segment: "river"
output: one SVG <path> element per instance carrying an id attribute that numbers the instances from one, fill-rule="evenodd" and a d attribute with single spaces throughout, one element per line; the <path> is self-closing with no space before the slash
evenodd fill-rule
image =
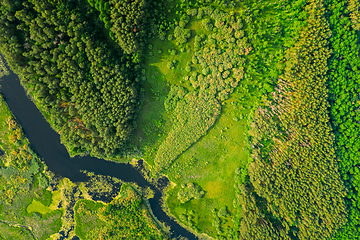
<path id="1" fill-rule="evenodd" d="M 34 150 L 46 164 L 50 170 L 56 174 L 66 177 L 75 182 L 87 181 L 88 177 L 79 170 L 86 170 L 98 174 L 112 176 L 127 182 L 135 182 L 141 187 L 151 187 L 155 193 L 154 198 L 149 199 L 150 206 L 157 219 L 164 222 L 171 227 L 172 237 L 177 237 L 182 236 L 191 239 L 197 239 L 194 235 L 182 227 L 168 216 L 161 208 L 160 200 L 162 193 L 148 182 L 144 178 L 136 169 L 129 164 L 119 163 L 112 162 L 88 156 L 71 158 L 68 153 L 64 145 L 60 144 L 60 138 L 59 134 L 55 132 L 32 101 L 28 97 L 24 89 L 20 84 L 19 78 L 11 71 L 10 75 L 3 77 L 0 83 L 1 87 L 0 90 L 10 109 L 21 125 Z"/>

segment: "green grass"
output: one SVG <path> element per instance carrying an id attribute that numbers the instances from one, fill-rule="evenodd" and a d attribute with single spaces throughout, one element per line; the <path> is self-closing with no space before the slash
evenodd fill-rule
<path id="1" fill-rule="evenodd" d="M 132 141 L 135 146 L 143 150 L 144 154 L 144 158 L 151 166 L 153 163 L 157 149 L 170 130 L 173 123 L 170 114 L 165 111 L 164 103 L 171 85 L 177 85 L 192 89 L 192 88 L 184 79 L 187 72 L 185 72 L 185 66 L 191 59 L 192 52 L 188 53 L 181 53 L 178 46 L 173 42 L 166 40 L 162 41 L 157 38 L 150 39 L 151 50 L 149 47 L 146 51 L 146 57 L 144 65 L 145 73 L 143 76 L 145 80 L 143 85 L 145 94 L 144 95 L 144 101 L 139 112 L 136 129 Z M 173 60 L 179 61 L 175 70 L 171 70 L 167 67 L 167 63 Z M 167 51 L 170 49 L 177 49 L 177 55 L 172 55 Z M 193 35 L 187 46 L 189 50 L 193 41 Z M 152 52 L 153 56 L 150 56 L 150 52 Z M 171 17 L 175 17 L 174 13 Z M 194 29 L 191 33 L 194 34 Z"/>
<path id="2" fill-rule="evenodd" d="M 52 209 L 51 209 L 47 206 L 46 206 L 40 202 L 36 201 L 38 200 L 33 199 L 32 203 L 27 207 L 27 212 L 30 213 L 34 212 L 38 212 L 42 214 L 44 214 L 48 213 L 52 211 Z"/>
<path id="3" fill-rule="evenodd" d="M 134 133 L 133 139 L 133 143 L 143 151 L 145 156 L 144 157 L 149 164 L 153 164 L 153 162 L 157 149 L 166 135 L 166 133 L 171 129 L 172 122 L 169 114 L 165 112 L 164 103 L 168 93 L 170 84 L 165 80 L 167 80 L 160 69 L 156 64 L 156 63 L 160 62 L 162 57 L 157 52 L 161 47 L 160 47 L 164 42 L 160 41 L 153 48 L 157 53 L 151 59 L 147 59 L 146 63 L 145 63 L 146 79 L 143 86 L 145 91 L 144 97 L 144 101 L 139 112 L 137 123 L 137 127 Z"/>
<path id="4" fill-rule="evenodd" d="M 213 218 L 212 209 L 218 209 L 226 205 L 233 216 L 236 212 L 233 206 L 233 201 L 235 197 L 235 193 L 233 184 L 235 176 L 235 170 L 240 167 L 245 168 L 248 160 L 248 152 L 244 147 L 245 136 L 244 135 L 246 120 L 234 121 L 240 114 L 233 110 L 236 105 L 229 104 L 232 102 L 238 103 L 235 98 L 241 94 L 234 94 L 233 97 L 226 101 L 228 104 L 224 108 L 221 116 L 210 132 L 179 157 L 172 166 L 166 173 L 172 181 L 178 185 L 168 193 L 167 202 L 171 212 L 177 217 L 188 210 L 193 210 L 197 216 L 197 223 L 194 224 L 199 230 L 212 236 L 215 230 L 212 225 Z M 206 193 L 202 199 L 196 200 L 183 204 L 177 199 L 177 193 L 181 183 L 195 182 L 201 186 Z"/>
<path id="5" fill-rule="evenodd" d="M 176 159 L 168 170 L 163 172 L 176 186 L 168 191 L 167 203 L 171 213 L 186 225 L 190 226 L 200 233 L 205 233 L 211 236 L 217 236 L 216 228 L 212 224 L 215 219 L 213 210 L 226 206 L 231 214 L 226 218 L 222 219 L 222 229 L 233 228 L 233 223 L 230 219 L 235 217 L 236 211 L 232 205 L 235 198 L 234 182 L 236 169 L 247 167 L 249 156 L 248 150 L 244 147 L 247 117 L 254 101 L 246 89 L 240 86 L 223 104 L 222 113 L 216 122 L 206 135 L 202 137 Z M 194 53 L 194 36 L 200 34 L 209 34 L 202 26 L 201 20 L 193 19 L 185 27 L 191 29 L 192 35 L 185 47 L 185 51 L 181 53 L 180 48 L 172 41 L 155 38 L 150 41 L 152 48 L 148 49 L 145 67 L 145 74 L 146 80 L 144 84 L 145 94 L 145 101 L 139 115 L 137 129 L 134 136 L 134 142 L 144 153 L 144 160 L 153 167 L 157 149 L 164 140 L 174 124 L 171 112 L 165 112 L 164 103 L 171 85 L 183 86 L 190 91 L 194 90 L 190 82 L 183 78 L 191 74 L 185 70 Z M 181 184 L 194 182 L 202 187 L 206 194 L 202 199 L 195 199 L 183 204 L 177 199 L 177 194 Z M 177 61 L 176 68 L 172 70 L 168 68 L 168 62 Z M 199 64 L 193 65 L 193 71 L 202 72 Z M 192 223 L 184 219 L 182 215 L 192 215 Z M 167 50 L 176 49 L 177 55 L 171 55 Z M 246 79 L 239 83 L 246 85 Z"/>

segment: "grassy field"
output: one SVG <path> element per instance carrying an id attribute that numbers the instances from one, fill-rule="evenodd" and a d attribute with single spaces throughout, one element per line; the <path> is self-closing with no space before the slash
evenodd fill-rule
<path id="1" fill-rule="evenodd" d="M 246 168 L 248 157 L 248 152 L 244 146 L 244 142 L 245 120 L 238 121 L 234 121 L 232 107 L 230 104 L 223 109 L 223 112 L 215 126 L 209 131 L 210 132 L 179 157 L 166 174 L 178 185 L 168 193 L 167 203 L 173 214 L 178 217 L 192 209 L 197 216 L 193 226 L 206 233 L 212 235 L 214 230 L 212 223 L 214 220 L 213 211 L 226 206 L 233 217 L 237 213 L 233 206 L 233 201 L 235 197 L 235 193 L 233 184 L 235 176 L 235 171 L 240 168 Z M 181 183 L 187 183 L 189 182 L 195 182 L 201 186 L 206 193 L 204 197 L 200 199 L 195 199 L 182 205 L 177 198 L 177 192 L 181 187 Z M 228 227 L 233 227 L 231 221 L 227 221 Z M 232 102 L 232 98 L 227 101 Z"/>
<path id="2" fill-rule="evenodd" d="M 35 199 L 34 198 L 32 202 L 27 208 L 27 212 L 30 213 L 34 212 L 38 212 L 42 214 L 46 214 L 55 210 L 58 209 L 58 206 L 61 200 L 61 192 L 59 191 L 51 192 L 49 191 L 47 192 L 51 194 L 51 202 L 48 206 L 48 201 L 44 203 Z"/>
<path id="3" fill-rule="evenodd" d="M 207 132 L 207 134 L 199 139 L 194 139 L 193 143 L 171 164 L 169 168 L 163 171 L 176 186 L 168 191 L 167 203 L 171 213 L 184 224 L 199 232 L 214 236 L 218 234 L 214 222 L 218 221 L 217 212 L 221 209 L 226 208 L 228 213 L 226 217 L 221 218 L 221 228 L 225 231 L 231 231 L 234 226 L 232 220 L 236 214 L 233 204 L 235 197 L 234 185 L 236 172 L 247 167 L 249 156 L 248 150 L 244 146 L 247 118 L 254 100 L 245 87 L 237 87 L 228 99 L 221 101 L 222 107 L 221 113 L 216 122 Z M 190 21 L 186 24 L 185 29 L 190 29 L 191 35 L 186 44 L 178 46 L 175 40 L 161 40 L 157 38 L 152 39 L 147 54 L 143 79 L 145 79 L 144 87 L 145 91 L 145 101 L 140 113 L 134 139 L 135 145 L 144 152 L 144 160 L 154 169 L 156 165 L 154 160 L 161 145 L 177 123 L 177 119 L 174 119 L 173 112 L 166 111 L 164 105 L 171 86 L 182 86 L 190 92 L 196 91 L 190 81 L 184 77 L 203 70 L 201 64 L 192 64 L 192 58 L 196 52 L 201 52 L 204 47 L 213 48 L 209 43 L 198 49 L 194 47 L 196 36 L 207 36 L 212 33 L 204 28 L 201 20 L 192 17 Z M 201 199 L 194 199 L 185 203 L 181 203 L 177 196 L 182 184 L 194 183 L 200 186 L 205 193 Z M 174 69 L 169 69 L 169 62 L 177 61 Z M 248 80 L 244 79 L 238 83 L 242 86 L 246 86 Z M 187 70 L 191 64 L 191 73 Z"/>

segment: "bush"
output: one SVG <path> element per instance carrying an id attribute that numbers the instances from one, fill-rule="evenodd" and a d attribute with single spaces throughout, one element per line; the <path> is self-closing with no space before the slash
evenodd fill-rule
<path id="1" fill-rule="evenodd" d="M 178 102 L 184 97 L 187 92 L 186 88 L 184 88 L 180 86 L 173 85 L 170 90 L 164 103 L 164 106 L 166 111 L 170 111 L 174 110 Z"/>
<path id="2" fill-rule="evenodd" d="M 226 71 L 222 73 L 222 76 L 225 80 L 230 74 L 230 72 L 228 71 Z"/>
<path id="3" fill-rule="evenodd" d="M 202 198 L 205 194 L 205 193 L 200 186 L 199 186 L 194 183 L 189 183 L 187 184 L 182 184 L 181 188 L 178 192 L 177 196 L 181 203 L 185 203 L 193 199 L 198 199 Z"/>
<path id="4" fill-rule="evenodd" d="M 201 47 L 201 43 L 197 41 L 196 42 L 195 40 L 194 45 L 195 50 L 199 50 Z"/>
<path id="5" fill-rule="evenodd" d="M 211 19 L 207 18 L 203 20 L 202 19 L 202 24 L 205 30 L 210 31 L 212 31 L 214 26 L 213 25 L 211 21 Z"/>
<path id="6" fill-rule="evenodd" d="M 192 63 L 194 64 L 198 64 L 198 60 L 196 56 L 194 54 L 192 57 Z"/>
<path id="7" fill-rule="evenodd" d="M 211 68 L 207 67 L 203 69 L 202 72 L 205 76 L 206 75 L 210 74 L 210 69 Z"/>
<path id="8" fill-rule="evenodd" d="M 174 56 L 174 55 L 178 54 L 177 53 L 176 49 L 169 49 L 169 53 Z"/>
<path id="9" fill-rule="evenodd" d="M 186 20 L 182 20 L 179 22 L 179 26 L 183 28 L 185 28 L 185 27 L 189 21 L 189 19 L 184 19 Z"/>
<path id="10" fill-rule="evenodd" d="M 201 8 L 199 8 L 197 12 L 197 17 L 198 19 L 202 19 L 204 15 L 203 9 Z"/>
<path id="11" fill-rule="evenodd" d="M 196 16 L 198 12 L 197 9 L 189 9 L 188 11 L 187 9 L 187 14 L 190 16 Z"/>
<path id="12" fill-rule="evenodd" d="M 174 35 L 175 39 L 179 45 L 186 43 L 191 36 L 191 30 L 189 29 L 185 29 L 181 27 L 177 26 L 174 31 Z"/>
<path id="13" fill-rule="evenodd" d="M 171 34 L 168 35 L 168 40 L 170 41 L 174 40 L 174 36 Z"/>
<path id="14" fill-rule="evenodd" d="M 168 68 L 172 70 L 175 69 L 177 62 L 177 60 L 173 60 L 169 62 L 168 61 L 167 67 L 168 65 Z"/>
<path id="15" fill-rule="evenodd" d="M 226 217 L 229 213 L 227 208 L 228 207 L 224 206 L 220 208 L 218 214 L 217 213 L 218 217 L 222 218 Z"/>

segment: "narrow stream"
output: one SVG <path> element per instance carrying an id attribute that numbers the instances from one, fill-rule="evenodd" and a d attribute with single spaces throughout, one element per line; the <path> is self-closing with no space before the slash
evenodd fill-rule
<path id="1" fill-rule="evenodd" d="M 45 162 L 49 169 L 56 174 L 66 177 L 75 182 L 87 181 L 88 177 L 79 170 L 86 170 L 97 174 L 113 176 L 126 182 L 135 182 L 141 187 L 146 187 L 150 186 L 155 192 L 155 196 L 149 202 L 153 212 L 157 219 L 164 222 L 171 227 L 172 237 L 177 237 L 182 236 L 191 239 L 197 239 L 193 234 L 183 228 L 169 217 L 161 208 L 160 200 L 161 196 L 161 192 L 144 179 L 142 175 L 134 168 L 128 164 L 121 164 L 100 159 L 88 156 L 71 158 L 66 149 L 60 142 L 60 135 L 54 131 L 33 102 L 29 99 L 20 83 L 18 76 L 11 72 L 11 74 L 2 78 L 0 82 L 1 87 L 0 92 L 2 94 L 10 109 L 21 125 L 34 150 Z"/>

